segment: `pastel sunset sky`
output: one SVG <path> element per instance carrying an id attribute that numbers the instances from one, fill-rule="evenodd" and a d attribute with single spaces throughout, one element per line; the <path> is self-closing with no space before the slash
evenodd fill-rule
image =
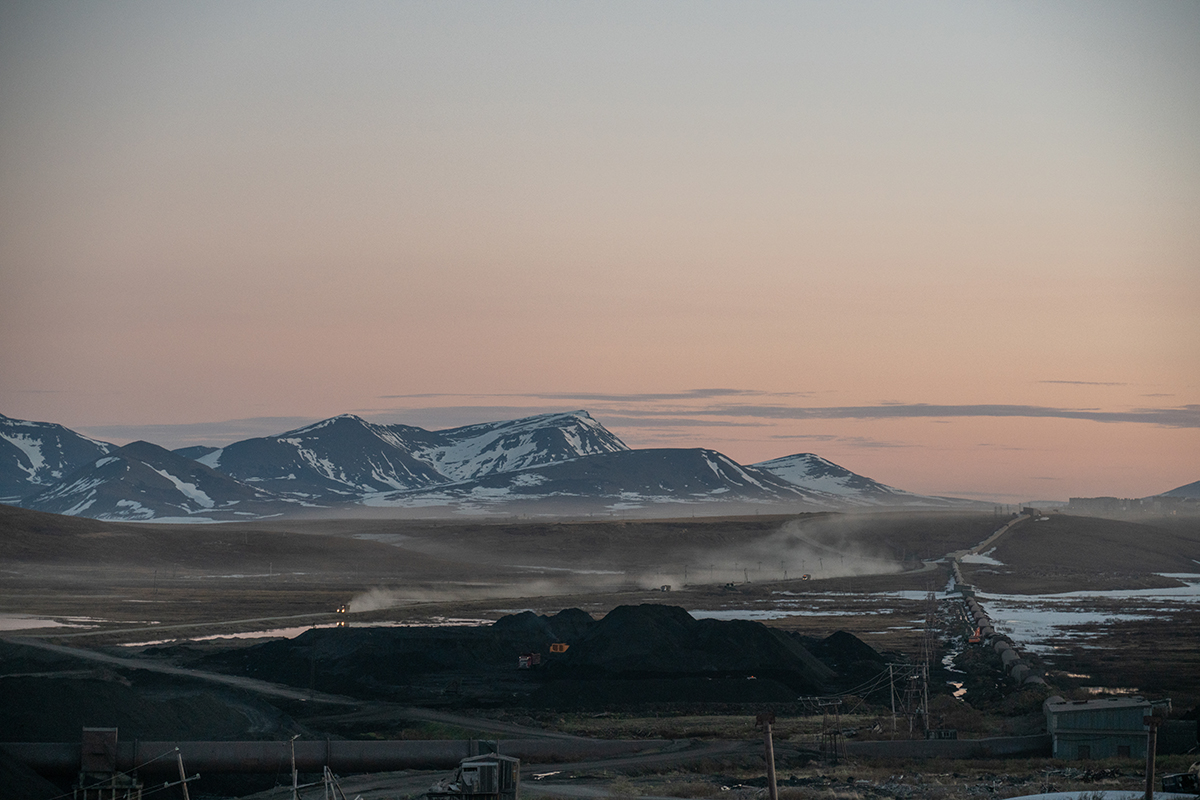
<path id="1" fill-rule="evenodd" d="M 807 451 L 904 490 L 1006 501 L 1160 493 L 1200 477 L 1200 2 L 345 2 L 31 2 L 0 3 L 0 414 L 54 422 L 109 441 L 222 444 L 345 412 L 433 428 L 582 407 L 634 447 L 712 447 L 745 464 Z"/>

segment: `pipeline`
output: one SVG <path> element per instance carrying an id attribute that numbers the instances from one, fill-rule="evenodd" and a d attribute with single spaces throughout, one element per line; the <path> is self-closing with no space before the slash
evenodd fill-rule
<path id="1" fill-rule="evenodd" d="M 141 775 L 174 775 L 178 769 L 173 753 L 177 747 L 189 772 L 210 773 L 288 773 L 291 769 L 291 741 L 254 741 L 232 742 L 192 741 L 177 742 L 123 741 L 117 743 L 116 770 L 123 772 L 136 770 Z M 296 769 L 303 773 L 319 773 L 325 767 L 342 774 L 397 771 L 407 769 L 453 769 L 463 759 L 480 753 L 477 740 L 346 741 L 342 740 L 306 741 L 294 741 Z M 547 763 L 599 759 L 660 749 L 670 744 L 669 740 L 564 740 L 528 739 L 497 741 L 498 751 L 526 762 Z M 71 775 L 80 772 L 81 743 L 0 743 L 0 748 L 42 775 Z"/>
<path id="2" fill-rule="evenodd" d="M 990 617 L 974 596 L 974 588 L 963 581 L 958 558 L 949 558 L 952 581 L 951 592 L 957 592 L 962 596 L 967 615 L 979 630 L 980 635 L 1000 658 L 1003 667 L 1010 678 L 1019 685 L 1047 685 L 1043 677 L 1035 673 L 1032 666 L 1024 660 L 1015 648 L 1011 639 L 1006 636 L 997 633 Z"/>

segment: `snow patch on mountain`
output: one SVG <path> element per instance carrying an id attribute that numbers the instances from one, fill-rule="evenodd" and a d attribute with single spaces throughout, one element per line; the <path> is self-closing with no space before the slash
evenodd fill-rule
<path id="1" fill-rule="evenodd" d="M 895 488 L 858 474 L 812 453 L 802 453 L 758 463 L 753 466 L 799 487 L 826 494 L 835 499 L 831 507 L 911 506 L 926 507 L 948 507 L 971 505 L 972 501 L 921 495 Z"/>
<path id="2" fill-rule="evenodd" d="M 46 460 L 41 451 L 42 442 L 27 434 L 0 433 L 0 438 L 6 439 L 20 450 L 25 456 L 29 465 L 27 466 L 18 462 L 15 466 L 27 473 L 31 481 L 35 479 L 35 474 L 46 466 Z"/>
<path id="3" fill-rule="evenodd" d="M 165 470 L 151 467 L 154 471 L 168 480 L 173 484 L 178 491 L 186 496 L 202 508 L 209 509 L 214 507 L 215 503 L 206 493 L 202 491 L 193 483 L 183 481 L 171 474 Z"/>
<path id="4" fill-rule="evenodd" d="M 219 469 L 220 458 L 224 451 L 224 448 L 219 448 L 196 459 L 197 462 L 214 469 Z"/>
<path id="5" fill-rule="evenodd" d="M 21 498 L 37 493 L 61 480 L 75 470 L 112 450 L 115 446 L 85 437 L 58 424 L 14 419 L 0 415 L 0 502 L 19 502 Z"/>
<path id="6" fill-rule="evenodd" d="M 449 481 L 462 481 L 502 472 L 512 472 L 543 464 L 596 454 L 625 451 L 629 449 L 623 442 L 597 422 L 585 410 L 538 415 L 515 420 L 480 424 L 433 432 L 427 445 L 414 450 L 414 456 L 430 464 Z"/>

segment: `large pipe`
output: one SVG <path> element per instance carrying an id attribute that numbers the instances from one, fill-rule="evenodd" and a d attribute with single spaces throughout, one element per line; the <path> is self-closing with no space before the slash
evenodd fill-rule
<path id="1" fill-rule="evenodd" d="M 206 741 L 179 742 L 125 741 L 117 742 L 117 771 L 137 770 L 140 775 L 173 774 L 177 768 L 174 753 L 177 747 L 188 772 L 229 772 L 286 773 L 291 771 L 291 749 L 289 741 L 210 742 Z M 296 769 L 305 773 L 321 772 L 324 766 L 342 774 L 420 769 L 452 769 L 462 760 L 479 752 L 466 740 L 346 741 L 342 740 L 306 741 L 295 741 Z M 560 762 L 595 759 L 660 748 L 669 743 L 665 740 L 564 740 L 532 739 L 498 741 L 500 752 L 530 762 Z M 47 775 L 71 775 L 80 771 L 81 745 L 50 743 L 0 743 L 0 747 L 35 771 Z"/>

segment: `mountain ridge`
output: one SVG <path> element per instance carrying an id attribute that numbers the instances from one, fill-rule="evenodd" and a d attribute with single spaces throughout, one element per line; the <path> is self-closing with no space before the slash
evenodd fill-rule
<path id="1" fill-rule="evenodd" d="M 164 520 L 221 521 L 300 513 L 305 509 L 438 509 L 455 513 L 660 513 L 680 506 L 715 514 L 767 506 L 780 510 L 821 511 L 885 507 L 963 507 L 975 501 L 921 496 L 877 482 L 808 452 L 744 466 L 709 448 L 631 448 L 582 409 L 429 431 L 409 425 L 372 423 L 353 414 L 338 415 L 271 436 L 253 437 L 221 447 L 193 446 L 170 451 L 143 441 L 121 447 L 88 439 L 54 423 L 29 423 L 0 416 L 0 433 L 16 430 L 18 435 L 0 439 L 0 470 L 8 468 L 11 501 L 35 509 L 116 520 Z M 33 451 L 52 450 L 59 439 L 78 449 L 73 462 L 39 475 L 43 483 L 32 482 Z M 11 442 L 27 429 L 46 432 L 46 440 Z"/>

